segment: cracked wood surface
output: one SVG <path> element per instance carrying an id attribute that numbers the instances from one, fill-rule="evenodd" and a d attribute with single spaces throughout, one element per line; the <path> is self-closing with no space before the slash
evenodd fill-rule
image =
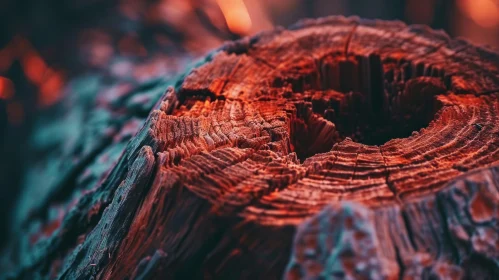
<path id="1" fill-rule="evenodd" d="M 286 278 L 290 279 L 330 277 L 356 279 L 493 278 L 499 274 L 499 206 L 499 100 L 495 90 L 499 88 L 499 55 L 490 50 L 448 38 L 446 34 L 421 26 L 407 26 L 399 22 L 373 21 L 354 18 L 329 17 L 315 20 L 305 20 L 287 29 L 278 29 L 226 44 L 212 53 L 165 92 L 112 170 L 98 187 L 86 193 L 66 215 L 53 236 L 34 245 L 38 251 L 19 264 L 15 273 L 18 278 L 107 279 Z M 150 86 L 161 89 L 162 83 Z"/>

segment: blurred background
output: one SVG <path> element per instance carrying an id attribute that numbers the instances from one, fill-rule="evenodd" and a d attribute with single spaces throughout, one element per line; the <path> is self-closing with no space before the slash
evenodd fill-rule
<path id="1" fill-rule="evenodd" d="M 437 29 L 443 29 L 452 36 L 464 37 L 475 43 L 499 47 L 499 0 L 139 0 L 2 0 L 0 4 L 0 219 L 0 228 L 6 225 L 6 220 L 25 180 L 27 171 L 40 162 L 46 161 L 51 149 L 65 149 L 64 138 L 68 130 L 68 125 L 45 133 L 43 143 L 35 136 L 38 127 L 47 125 L 39 120 L 49 119 L 54 123 L 78 106 L 80 90 L 74 90 L 74 81 L 89 75 L 98 75 L 107 81 L 105 90 L 99 85 L 88 91 L 86 98 L 90 100 L 99 100 L 120 95 L 132 85 L 144 83 L 156 77 L 171 77 L 183 69 L 189 63 L 225 41 L 256 33 L 279 25 L 286 26 L 304 17 L 318 17 L 330 15 L 358 15 L 365 18 L 398 19 L 411 24 L 426 24 Z M 72 130 L 79 131 L 85 121 L 70 123 Z M 44 185 L 43 178 L 33 183 Z M 60 138 L 63 140 L 50 142 L 50 138 Z M 3 231 L 0 240 L 4 240 Z"/>

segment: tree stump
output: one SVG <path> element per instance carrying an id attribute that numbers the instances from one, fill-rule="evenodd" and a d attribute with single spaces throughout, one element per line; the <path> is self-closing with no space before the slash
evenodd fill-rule
<path id="1" fill-rule="evenodd" d="M 422 26 L 407 26 L 402 23 L 337 17 L 301 21 L 288 29 L 278 29 L 226 44 L 209 55 L 165 92 L 141 129 L 132 139 L 118 162 L 99 187 L 83 195 L 74 208 L 66 215 L 54 235 L 15 271 L 18 278 L 107 279 L 297 279 L 344 278 L 348 279 L 493 278 L 499 276 L 499 165 L 499 119 L 499 54 L 460 40 L 452 40 L 445 33 Z"/>

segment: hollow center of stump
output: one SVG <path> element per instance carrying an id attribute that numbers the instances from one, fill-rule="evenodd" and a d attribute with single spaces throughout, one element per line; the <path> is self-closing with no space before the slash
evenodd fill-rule
<path id="1" fill-rule="evenodd" d="M 291 124 L 291 140 L 294 150 L 302 161 L 315 154 L 329 151 L 334 144 L 348 137 L 356 142 L 371 145 L 381 145 L 393 139 L 409 137 L 413 132 L 428 126 L 433 119 L 439 106 L 435 96 L 446 92 L 444 71 L 424 64 L 404 60 L 387 58 L 382 60 L 379 56 L 372 54 L 368 56 L 351 56 L 347 58 L 339 54 L 325 57 L 313 66 L 305 65 L 297 69 L 293 69 L 294 73 L 274 80 L 273 87 L 288 90 L 282 95 L 295 104 L 297 113 Z M 329 131 L 332 123 L 335 129 Z"/>

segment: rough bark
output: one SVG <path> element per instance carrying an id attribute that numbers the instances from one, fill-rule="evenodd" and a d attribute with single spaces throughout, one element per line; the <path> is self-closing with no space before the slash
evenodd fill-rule
<path id="1" fill-rule="evenodd" d="M 488 49 L 448 38 L 446 34 L 420 26 L 407 26 L 402 23 L 332 17 L 316 20 L 305 20 L 287 29 L 279 29 L 226 44 L 212 53 L 165 92 L 138 133 L 133 137 L 113 169 L 98 186 L 84 194 L 48 237 L 32 242 L 30 252 L 20 251 L 28 259 L 13 265 L 18 278 L 107 279 L 286 278 L 413 279 L 437 277 L 491 279 L 499 275 L 499 166 L 499 100 L 499 55 Z M 27 214 L 21 211 L 20 219 L 26 219 Z M 153 88 L 164 86 L 158 82 Z"/>

